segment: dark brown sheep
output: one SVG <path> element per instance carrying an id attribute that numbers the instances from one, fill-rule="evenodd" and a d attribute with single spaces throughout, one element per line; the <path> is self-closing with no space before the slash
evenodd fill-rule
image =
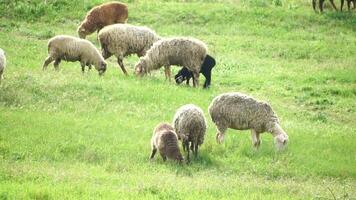
<path id="1" fill-rule="evenodd" d="M 183 158 L 180 152 L 178 144 L 178 139 L 176 134 L 174 131 L 173 127 L 167 123 L 161 123 L 155 127 L 151 141 L 152 151 L 150 158 L 151 159 L 153 159 L 157 151 L 157 149 L 165 162 L 167 158 L 178 161 L 180 164 L 183 160 Z"/>
<path id="2" fill-rule="evenodd" d="M 87 14 L 84 20 L 80 25 L 77 30 L 78 34 L 80 38 L 84 38 L 95 31 L 99 32 L 102 28 L 108 25 L 114 24 L 117 23 L 126 23 L 126 22 L 128 18 L 128 10 L 127 5 L 117 2 L 108 2 L 95 7 L 90 10 Z"/>

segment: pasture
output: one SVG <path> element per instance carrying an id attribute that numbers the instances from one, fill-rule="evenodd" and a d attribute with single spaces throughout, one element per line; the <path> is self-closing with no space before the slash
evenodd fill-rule
<path id="1" fill-rule="evenodd" d="M 191 36 L 206 42 L 217 63 L 212 72 L 212 84 L 209 90 L 202 90 L 203 75 L 198 89 L 165 81 L 163 69 L 143 78 L 134 77 L 133 68 L 138 59 L 135 55 L 123 60 L 130 76 L 124 75 L 113 57 L 108 60 L 108 68 L 104 76 L 99 77 L 95 69 L 82 75 L 79 63 L 62 62 L 57 73 L 51 64 L 46 71 L 42 71 L 42 64 L 47 55 L 47 40 L 60 33 L 77 36 L 76 29 L 88 10 L 104 1 L 94 0 L 73 1 L 65 0 L 48 0 L 46 5 L 43 0 L 23 1 L 0 0 L 0 46 L 6 53 L 8 63 L 0 89 L 0 199 L 237 199 L 356 199 L 356 12 L 335 12 L 326 0 L 324 14 L 314 13 L 310 1 L 296 0 L 200 0 L 178 1 L 156 0 L 148 1 L 134 0 L 124 1 L 129 7 L 128 23 L 147 26 L 162 36 Z M 275 151 L 272 134 L 263 133 L 261 147 L 257 151 L 252 148 L 250 131 L 228 130 L 223 144 L 217 144 L 215 140 L 216 131 L 207 110 L 212 99 L 219 94 L 232 91 L 239 91 L 269 102 L 279 116 L 282 126 L 289 136 L 289 145 L 283 152 Z M 204 144 L 200 148 L 199 157 L 187 165 L 179 165 L 171 161 L 163 162 L 160 156 L 149 162 L 151 136 L 154 126 L 162 121 L 171 122 L 177 108 L 190 102 L 202 108 L 208 121 L 208 128 Z M 95 33 L 87 38 L 99 48 Z M 174 75 L 180 68 L 172 67 Z"/>

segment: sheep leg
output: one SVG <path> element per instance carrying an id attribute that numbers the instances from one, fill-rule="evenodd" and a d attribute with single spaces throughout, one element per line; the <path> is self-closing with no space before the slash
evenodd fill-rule
<path id="1" fill-rule="evenodd" d="M 163 161 L 166 161 L 167 159 L 166 155 L 162 152 L 160 152 L 161 158 L 162 156 Z"/>
<path id="2" fill-rule="evenodd" d="M 336 6 L 335 5 L 333 0 L 330 0 L 330 2 L 335 10 L 337 11 L 338 10 Z"/>
<path id="3" fill-rule="evenodd" d="M 351 1 L 349 1 L 347 2 L 348 10 L 349 11 L 350 11 L 351 3 Z"/>
<path id="4" fill-rule="evenodd" d="M 188 77 L 186 81 L 186 85 L 189 85 L 190 79 L 190 77 Z"/>
<path id="5" fill-rule="evenodd" d="M 198 155 L 198 144 L 195 144 L 194 147 L 194 155 L 196 159 Z"/>
<path id="6" fill-rule="evenodd" d="M 164 67 L 165 69 L 165 75 L 166 81 L 168 78 L 170 83 L 171 81 L 171 71 L 170 66 L 166 66 Z"/>
<path id="7" fill-rule="evenodd" d="M 48 56 L 45 61 L 43 65 L 43 70 L 45 70 L 50 63 L 54 61 L 54 58 L 50 56 Z"/>
<path id="8" fill-rule="evenodd" d="M 316 13 L 316 0 L 312 0 L 312 3 L 313 9 Z"/>
<path id="9" fill-rule="evenodd" d="M 195 87 L 199 87 L 199 72 L 195 72 L 197 71 L 193 72 L 193 86 Z"/>
<path id="10" fill-rule="evenodd" d="M 258 133 L 253 129 L 252 128 L 251 133 L 253 146 L 257 149 L 258 149 L 261 143 L 260 138 L 260 134 Z"/>
<path id="11" fill-rule="evenodd" d="M 324 0 L 319 0 L 319 6 L 320 12 L 323 12 L 323 4 Z"/>
<path id="12" fill-rule="evenodd" d="M 61 61 L 62 60 L 58 58 L 58 59 L 55 60 L 54 65 L 55 70 L 58 71 L 59 69 L 59 65 Z"/>
<path id="13" fill-rule="evenodd" d="M 122 59 L 118 58 L 118 61 L 117 61 L 122 70 L 125 75 L 129 75 L 128 74 L 124 66 Z"/>
<path id="14" fill-rule="evenodd" d="M 211 82 L 211 71 L 207 71 L 209 72 L 204 72 L 203 74 L 205 77 L 206 78 L 203 88 L 208 88 L 210 86 Z"/>
<path id="15" fill-rule="evenodd" d="M 341 0 L 341 4 L 340 9 L 342 13 L 343 6 L 344 4 L 344 0 Z"/>
<path id="16" fill-rule="evenodd" d="M 82 73 L 84 74 L 85 70 L 85 65 L 86 67 L 85 63 L 81 62 Z"/>
<path id="17" fill-rule="evenodd" d="M 182 148 L 187 150 L 187 161 L 190 162 L 190 154 L 189 145 L 189 141 L 188 140 L 184 141 L 184 144 L 183 145 L 185 146 Z"/>
<path id="18" fill-rule="evenodd" d="M 152 152 L 150 158 L 151 159 L 153 159 L 157 151 L 157 148 L 152 148 Z"/>

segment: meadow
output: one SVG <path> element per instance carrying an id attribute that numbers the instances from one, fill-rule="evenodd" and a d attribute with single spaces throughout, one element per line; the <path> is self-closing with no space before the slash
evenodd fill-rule
<path id="1" fill-rule="evenodd" d="M 134 77 L 133 68 L 138 59 L 135 55 L 123 60 L 130 75 L 125 77 L 113 57 L 108 60 L 108 69 L 103 77 L 99 77 L 95 69 L 82 75 L 79 63 L 62 62 L 57 73 L 51 64 L 46 71 L 42 71 L 42 64 L 47 55 L 47 40 L 58 34 L 77 35 L 76 29 L 88 10 L 104 1 L 94 0 L 73 1 L 65 0 L 48 0 L 46 4 L 41 0 L 0 0 L 0 48 L 5 50 L 8 62 L 4 80 L 0 86 L 0 199 L 237 199 L 356 199 L 356 12 L 334 12 L 326 1 L 324 14 L 314 13 L 310 2 L 299 0 L 188 0 L 184 1 L 158 0 L 148 1 L 140 0 L 123 1 L 129 6 L 129 18 L 128 23 L 150 27 L 162 36 L 192 36 L 206 42 L 217 63 L 212 73 L 211 89 L 203 90 L 201 77 L 201 87 L 197 89 L 165 81 L 163 70 L 155 72 L 151 76 L 140 78 Z M 224 144 L 217 144 L 215 140 L 216 129 L 207 111 L 208 106 L 213 98 L 222 92 L 239 91 L 269 102 L 279 116 L 282 126 L 289 135 L 289 145 L 283 152 L 275 151 L 272 135 L 268 133 L 263 134 L 261 147 L 257 150 L 253 149 L 249 131 L 228 130 Z M 178 165 L 172 161 L 163 162 L 159 156 L 149 162 L 150 140 L 154 126 L 162 121 L 171 122 L 176 109 L 187 103 L 192 103 L 204 109 L 208 124 L 205 142 L 200 148 L 199 157 L 187 165 Z M 88 38 L 99 48 L 95 33 Z M 175 75 L 179 68 L 172 67 Z"/>

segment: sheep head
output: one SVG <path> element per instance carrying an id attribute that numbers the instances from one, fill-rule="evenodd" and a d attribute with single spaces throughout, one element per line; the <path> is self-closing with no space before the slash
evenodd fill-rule
<path id="1" fill-rule="evenodd" d="M 147 73 L 147 65 L 145 60 L 142 59 L 136 64 L 135 69 L 135 74 L 138 76 L 142 76 Z"/>

